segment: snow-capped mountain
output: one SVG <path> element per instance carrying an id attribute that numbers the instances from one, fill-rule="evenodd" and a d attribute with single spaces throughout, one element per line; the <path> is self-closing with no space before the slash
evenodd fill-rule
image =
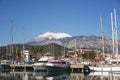
<path id="1" fill-rule="evenodd" d="M 41 38 L 56 39 L 61 39 L 67 37 L 72 37 L 72 36 L 66 33 L 55 33 L 51 32 L 47 32 L 43 34 L 38 36 L 39 37 L 34 38 L 37 40 Z"/>
<path id="2" fill-rule="evenodd" d="M 27 43 L 30 43 L 28 44 L 39 45 L 44 45 L 50 43 L 57 43 L 62 44 L 60 40 L 59 42 L 59 39 L 67 38 L 72 37 L 72 36 L 66 33 L 55 33 L 51 32 L 48 32 L 44 33 L 36 37 Z"/>
<path id="3" fill-rule="evenodd" d="M 88 48 L 96 48 L 101 49 L 102 47 L 102 43 L 101 39 L 102 40 L 101 36 L 97 36 L 93 35 L 89 36 L 70 36 L 69 34 L 65 33 L 55 33 L 47 32 L 33 39 L 26 44 L 33 45 L 45 45 L 51 43 L 55 43 L 62 46 L 67 46 L 65 47 L 74 49 L 76 45 L 76 49 L 77 48 L 81 48 L 79 47 Z M 112 44 L 112 39 L 108 37 L 105 37 L 105 50 L 108 51 L 112 51 L 112 46 L 111 42 Z M 119 46 L 119 51 L 120 49 L 120 41 L 118 42 Z M 75 43 L 76 43 L 78 44 L 75 45 Z"/>

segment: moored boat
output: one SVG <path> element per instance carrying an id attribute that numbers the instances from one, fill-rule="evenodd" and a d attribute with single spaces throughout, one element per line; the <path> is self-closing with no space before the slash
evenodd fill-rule
<path id="1" fill-rule="evenodd" d="M 119 54 L 118 50 L 119 52 L 118 47 L 118 37 L 117 33 L 118 35 L 117 26 L 117 21 L 116 23 L 117 20 L 116 11 L 114 8 L 114 22 L 113 20 L 113 16 L 111 11 L 111 19 L 112 33 L 112 41 L 113 49 L 113 53 L 112 57 L 106 58 L 104 54 L 104 34 L 102 37 L 102 41 L 103 45 L 102 43 L 103 51 L 103 57 L 105 58 L 105 62 L 104 60 L 103 64 L 98 64 L 93 66 L 89 66 L 90 69 L 94 71 L 101 72 L 120 72 L 120 64 L 118 63 L 120 63 L 118 52 Z M 102 34 L 104 32 L 102 28 Z M 101 18 L 101 22 L 102 24 L 102 20 Z"/>
<path id="2" fill-rule="evenodd" d="M 46 65 L 48 71 L 59 71 L 70 70 L 70 63 L 66 61 L 58 59 L 54 60 L 56 59 L 49 61 Z"/>
<path id="3" fill-rule="evenodd" d="M 34 71 L 43 70 L 47 70 L 46 65 L 46 63 L 50 60 L 55 58 L 51 56 L 44 56 L 42 57 L 38 60 L 39 61 L 33 64 Z"/>
<path id="4" fill-rule="evenodd" d="M 11 71 L 10 62 L 10 60 L 1 60 L 0 69 L 2 71 Z"/>
<path id="5" fill-rule="evenodd" d="M 116 65 L 102 65 L 104 66 L 100 65 L 98 66 L 89 66 L 90 70 L 92 70 L 96 72 L 120 72 L 120 66 Z"/>

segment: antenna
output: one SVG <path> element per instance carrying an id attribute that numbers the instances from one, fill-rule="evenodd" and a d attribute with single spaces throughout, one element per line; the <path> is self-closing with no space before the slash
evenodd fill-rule
<path id="1" fill-rule="evenodd" d="M 104 52 L 105 54 L 104 49 L 104 31 L 102 23 L 102 17 L 100 15 L 100 22 L 102 34 L 102 47 L 103 53 L 103 57 L 105 57 L 105 55 Z"/>

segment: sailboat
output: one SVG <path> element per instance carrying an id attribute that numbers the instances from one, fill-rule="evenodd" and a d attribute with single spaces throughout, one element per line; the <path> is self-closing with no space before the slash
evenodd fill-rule
<path id="1" fill-rule="evenodd" d="M 112 64 L 111 61 L 114 59 L 110 58 L 108 62 L 108 63 L 103 62 L 105 63 L 103 64 L 98 64 L 95 66 L 89 66 L 90 69 L 97 72 L 120 72 L 120 65 L 117 63 L 119 63 L 118 60 L 118 47 L 117 36 L 117 32 L 116 19 L 116 11 L 114 8 L 114 13 L 115 17 L 114 15 L 115 21 L 115 27 L 113 27 L 113 22 L 112 18 L 113 20 L 112 15 L 112 11 L 111 14 L 111 19 L 112 31 L 113 41 L 113 55 L 115 55 L 114 52 L 115 52 L 114 48 L 115 50 L 116 48 L 116 56 L 114 60 L 118 61 L 117 62 L 116 64 Z M 102 44 L 103 48 L 103 58 L 104 56 L 104 36 L 103 38 L 104 34 L 102 37 L 102 41 L 103 45 Z M 101 23 L 102 23 L 102 19 L 101 18 Z M 101 25 L 102 28 L 102 24 Z M 103 32 L 103 31 L 102 30 L 102 32 Z M 113 34 L 113 32 L 114 32 L 114 33 Z M 117 45 L 114 45 L 115 44 Z"/>

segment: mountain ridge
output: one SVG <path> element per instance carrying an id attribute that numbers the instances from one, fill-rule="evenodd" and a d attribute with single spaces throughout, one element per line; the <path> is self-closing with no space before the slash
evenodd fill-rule
<path id="1" fill-rule="evenodd" d="M 81 47 L 88 48 L 95 48 L 102 49 L 102 37 L 100 36 L 92 35 L 86 36 L 82 35 L 80 36 L 74 36 L 61 38 L 57 39 L 55 38 L 51 38 L 51 39 L 47 37 L 41 38 L 40 36 L 39 39 L 37 41 L 35 40 L 34 39 L 28 42 L 29 45 L 45 45 L 51 43 L 55 43 L 62 46 L 66 46 L 68 48 L 75 49 L 75 45 L 77 49 L 78 48 L 83 48 Z M 105 50 L 108 51 L 112 51 L 112 39 L 106 36 L 104 36 L 105 40 L 104 39 L 105 44 L 104 42 L 105 46 Z M 118 43 L 120 43 L 119 41 Z M 120 48 L 120 45 L 119 46 Z"/>

